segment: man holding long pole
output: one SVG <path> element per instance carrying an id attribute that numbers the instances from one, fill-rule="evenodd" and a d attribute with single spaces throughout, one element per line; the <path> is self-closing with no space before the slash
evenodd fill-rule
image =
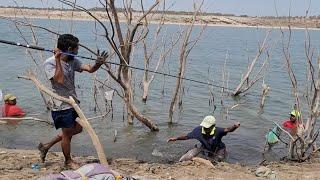
<path id="1" fill-rule="evenodd" d="M 70 34 L 64 34 L 59 36 L 58 40 L 57 47 L 54 51 L 54 55 L 46 60 L 44 64 L 44 70 L 51 83 L 54 92 L 63 97 L 69 98 L 70 96 L 79 104 L 80 102 L 77 98 L 74 81 L 75 71 L 79 72 L 86 71 L 90 73 L 96 72 L 109 56 L 106 52 L 102 52 L 98 57 L 94 65 L 86 64 L 82 64 L 81 61 L 71 55 L 77 55 L 79 47 L 79 42 L 78 38 Z M 44 162 L 48 151 L 54 144 L 61 141 L 61 146 L 65 159 L 65 164 L 67 168 L 75 169 L 79 167 L 79 165 L 73 161 L 70 154 L 71 150 L 71 140 L 73 136 L 81 132 L 82 132 L 82 127 L 75 121 L 78 116 L 75 110 L 68 104 L 60 101 L 54 100 L 54 104 L 51 111 L 56 130 L 57 129 L 61 128 L 62 131 L 48 143 L 40 143 L 38 147 L 40 153 L 40 157 L 43 163 Z"/>

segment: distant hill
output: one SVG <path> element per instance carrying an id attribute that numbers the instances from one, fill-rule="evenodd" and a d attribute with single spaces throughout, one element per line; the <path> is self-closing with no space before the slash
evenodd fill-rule
<path id="1" fill-rule="evenodd" d="M 196 24 L 202 25 L 206 24 L 210 26 L 226 26 L 249 27 L 281 27 L 302 28 L 320 28 L 320 16 L 304 17 L 299 16 L 293 17 L 275 17 L 271 16 L 267 17 L 251 17 L 246 15 L 236 16 L 232 14 L 212 13 L 201 13 L 196 19 Z M 22 17 L 26 16 L 30 18 L 55 19 L 63 19 L 86 20 L 94 20 L 86 13 L 78 10 L 53 8 L 36 8 L 24 7 L 20 8 L 14 7 L 0 7 L 0 16 L 5 17 Z M 175 11 L 165 11 L 164 22 L 166 24 L 186 24 L 191 22 L 193 18 L 193 12 Z M 153 11 L 153 15 L 148 17 L 150 23 L 154 23 L 158 22 L 162 19 L 162 15 L 163 11 Z M 98 18 L 105 18 L 106 14 L 105 9 L 101 8 L 91 8 L 90 11 Z M 144 12 L 133 10 L 132 16 L 133 20 L 139 19 Z M 125 22 L 126 18 L 123 12 L 118 14 L 120 21 Z M 125 11 L 123 9 L 118 9 L 119 13 Z"/>
<path id="2" fill-rule="evenodd" d="M 51 7 L 45 8 L 27 7 L 18 7 L 18 8 L 25 9 L 43 10 L 49 10 L 47 9 L 54 10 L 65 11 L 69 11 L 72 9 L 68 8 L 59 8 Z M 168 14 L 185 15 L 193 15 L 193 12 L 183 11 L 164 11 Z M 203 12 L 200 14 L 205 15 L 223 16 L 237 16 L 233 14 L 223 13 L 218 13 L 220 12 L 215 13 Z M 87 10 L 92 11 L 105 11 L 105 8 L 97 7 L 93 8 L 90 8 Z M 0 8 L 17 8 L 16 6 L 0 6 Z M 118 8 L 116 9 L 120 12 L 122 12 L 125 10 L 122 8 Z M 132 8 L 132 12 L 143 12 L 138 10 L 133 9 Z M 163 13 L 163 11 L 156 11 L 158 10 L 152 12 L 159 13 Z M 241 15 L 241 16 L 245 17 L 249 17 L 246 15 Z M 75 9 L 74 11 L 80 11 Z"/>

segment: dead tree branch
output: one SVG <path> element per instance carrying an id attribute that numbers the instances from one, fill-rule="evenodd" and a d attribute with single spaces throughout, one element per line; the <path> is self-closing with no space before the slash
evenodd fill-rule
<path id="1" fill-rule="evenodd" d="M 255 80 L 250 82 L 249 79 L 250 74 L 251 74 L 254 67 L 257 61 L 260 57 L 266 48 L 266 42 L 271 32 L 270 29 L 266 34 L 266 35 L 261 46 L 260 46 L 258 51 L 255 57 L 252 61 L 248 68 L 248 69 L 245 75 L 242 79 L 237 87 L 233 93 L 233 96 L 237 96 L 241 93 L 248 90 L 253 84 L 259 80 L 259 79 L 256 78 Z M 248 85 L 243 91 L 242 89 L 246 81 L 250 83 Z"/>
<path id="2" fill-rule="evenodd" d="M 172 99 L 170 104 L 169 113 L 169 123 L 173 123 L 173 115 L 177 101 L 179 92 L 181 92 L 182 82 L 183 84 L 183 79 L 185 71 L 186 62 L 189 54 L 196 44 L 200 38 L 206 26 L 203 26 L 201 31 L 193 42 L 190 42 L 190 37 L 197 17 L 203 4 L 203 0 L 197 9 L 195 6 L 195 10 L 194 12 L 192 21 L 188 27 L 184 35 L 183 41 L 180 48 L 179 65 L 178 75 L 176 76 L 180 77 L 177 80 L 175 90 L 174 88 Z"/>

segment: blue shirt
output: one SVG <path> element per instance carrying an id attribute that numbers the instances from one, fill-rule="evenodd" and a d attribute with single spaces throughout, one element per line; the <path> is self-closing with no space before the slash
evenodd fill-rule
<path id="1" fill-rule="evenodd" d="M 187 134 L 188 139 L 197 139 L 201 143 L 204 148 L 210 151 L 214 152 L 225 147 L 224 143 L 222 143 L 222 137 L 226 135 L 228 133 L 224 131 L 224 128 L 216 127 L 215 128 L 214 133 L 211 135 L 207 135 L 202 133 L 202 126 L 197 126 L 197 127 L 193 129 L 193 131 Z"/>

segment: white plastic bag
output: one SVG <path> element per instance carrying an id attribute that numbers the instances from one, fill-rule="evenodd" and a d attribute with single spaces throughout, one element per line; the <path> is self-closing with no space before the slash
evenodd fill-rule
<path id="1" fill-rule="evenodd" d="M 111 91 L 107 91 L 106 90 L 105 95 L 106 100 L 111 101 L 113 99 L 114 91 L 115 90 L 109 90 Z"/>

